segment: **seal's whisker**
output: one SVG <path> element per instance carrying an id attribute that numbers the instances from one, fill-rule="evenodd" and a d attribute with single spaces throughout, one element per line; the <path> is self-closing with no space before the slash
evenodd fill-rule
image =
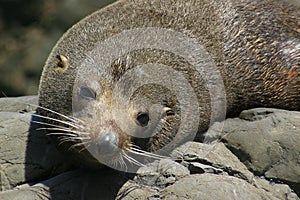
<path id="1" fill-rule="evenodd" d="M 77 136 L 69 138 L 64 138 L 61 140 L 68 139 L 71 141 L 75 141 L 75 142 L 79 141 L 83 142 L 82 143 L 90 140 L 90 138 L 88 137 L 82 137 Z M 79 144 L 80 146 L 80 143 Z"/>
<path id="2" fill-rule="evenodd" d="M 135 159 L 131 157 L 127 154 L 124 152 L 123 153 L 124 158 L 130 162 L 131 163 L 133 163 L 139 166 L 145 166 L 145 165 Z"/>
<path id="3" fill-rule="evenodd" d="M 127 172 L 128 168 L 125 161 L 123 156 L 120 156 L 119 162 L 122 168 L 125 168 L 125 172 L 126 170 Z"/>
<path id="4" fill-rule="evenodd" d="M 139 149 L 132 147 L 130 149 L 126 149 L 130 152 L 138 155 L 142 155 L 153 158 L 158 159 L 165 159 L 169 158 L 169 157 L 161 155 L 156 154 L 149 152 Z"/>
<path id="5" fill-rule="evenodd" d="M 125 162 L 124 158 L 128 161 L 130 162 L 128 163 L 133 163 L 135 162 L 131 160 L 129 155 L 125 154 L 127 153 L 122 151 L 122 156 L 121 156 Z M 134 163 L 137 165 L 140 165 L 138 164 Z"/>
<path id="6" fill-rule="evenodd" d="M 67 137 L 63 138 L 62 139 L 62 140 L 77 141 L 79 140 L 84 141 L 90 140 L 90 137 L 86 136 L 82 137 L 80 137 L 76 134 L 74 134 L 66 132 L 50 132 L 52 133 L 48 133 L 47 136 L 58 136 L 62 137 L 65 136 L 69 136 L 70 138 Z"/>
<path id="7" fill-rule="evenodd" d="M 58 147 L 59 146 L 66 142 L 76 142 L 80 140 L 81 140 L 81 141 L 85 139 L 87 140 L 90 138 L 78 137 L 68 137 L 62 136 L 59 138 L 60 142 L 58 143 Z"/>
<path id="8" fill-rule="evenodd" d="M 102 159 L 98 161 L 100 161 L 100 163 L 105 163 L 109 165 L 113 165 L 111 166 L 116 167 L 118 164 L 119 163 L 119 159 L 114 158 L 110 159 L 110 157 L 108 158 L 103 158 L 103 161 Z"/>
<path id="9" fill-rule="evenodd" d="M 88 140 L 85 145 L 86 150 L 87 149 L 91 146 L 92 143 L 89 136 L 88 138 L 85 139 Z M 82 151 L 81 149 L 80 153 Z M 84 149 L 83 148 L 83 150 L 84 150 Z"/>
<path id="10" fill-rule="evenodd" d="M 141 150 L 142 149 L 130 148 L 131 149 L 127 151 L 131 151 L 129 152 L 139 155 L 143 155 L 149 157 L 161 159 L 168 158 L 166 157 L 155 154 L 145 151 Z"/>
<path id="11" fill-rule="evenodd" d="M 76 146 L 75 145 L 71 145 L 68 149 L 68 151 L 69 151 L 76 148 Z M 79 146 L 80 150 L 79 151 L 81 152 L 85 149 L 84 146 Z M 78 147 L 78 146 L 77 145 L 77 147 Z"/>
<path id="12" fill-rule="evenodd" d="M 84 146 L 82 145 L 86 146 L 85 145 L 90 143 L 90 141 L 81 141 L 83 142 L 79 143 L 73 145 L 71 145 L 75 147 L 80 146 Z M 81 140 L 82 140 L 82 139 L 81 138 Z"/>
<path id="13" fill-rule="evenodd" d="M 83 130 L 84 126 L 82 126 L 75 122 L 73 123 L 66 121 L 61 120 L 49 117 L 44 116 L 37 114 L 31 114 L 34 116 L 39 117 L 43 119 L 46 119 L 57 122 L 67 125 L 71 126 L 71 127 L 79 129 L 80 128 L 82 128 Z M 37 122 L 36 120 L 35 122 Z"/>
<path id="14" fill-rule="evenodd" d="M 129 152 L 137 155 L 141 155 L 145 157 L 156 159 L 160 160 L 161 159 L 165 159 L 154 154 L 147 154 L 143 153 L 130 150 L 127 149 L 128 152 L 129 150 Z"/>
<path id="15" fill-rule="evenodd" d="M 62 139 L 61 140 L 58 144 L 58 146 L 61 146 L 63 143 L 73 141 L 69 139 L 68 140 Z"/>
<path id="16" fill-rule="evenodd" d="M 124 157 L 129 163 L 134 164 L 138 166 L 145 166 L 143 164 L 135 160 L 129 156 L 128 155 L 124 155 Z"/>
<path id="17" fill-rule="evenodd" d="M 50 128 L 44 127 L 46 128 L 39 128 L 35 130 L 42 130 L 57 131 L 65 131 L 71 133 L 80 133 L 80 131 L 76 131 L 68 128 L 58 128 L 60 127 L 54 128 Z"/>
<path id="18" fill-rule="evenodd" d="M 64 143 L 67 142 L 76 142 L 80 140 L 84 140 L 84 138 L 73 136 L 68 135 L 61 133 L 56 133 L 58 134 L 53 133 L 53 135 L 57 135 L 55 136 L 59 137 L 60 143 L 57 145 L 59 146 Z"/>
<path id="19" fill-rule="evenodd" d="M 54 133 L 49 133 L 45 135 L 52 136 L 56 136 L 61 135 L 65 136 L 76 137 L 77 135 L 69 133 L 57 132 L 52 132 Z"/>
<path id="20" fill-rule="evenodd" d="M 64 131 L 69 133 L 73 133 L 75 136 L 82 135 L 87 136 L 88 134 L 88 132 L 86 132 L 78 131 L 67 128 L 39 128 L 36 130 L 43 130 L 58 131 Z"/>
<path id="21" fill-rule="evenodd" d="M 124 157 L 122 156 L 121 155 L 119 160 L 118 158 L 118 161 L 122 167 L 126 169 L 127 172 L 127 166 L 124 160 Z"/>
<path id="22" fill-rule="evenodd" d="M 91 144 L 91 143 L 92 142 L 89 141 L 85 142 L 84 146 L 82 146 L 82 149 L 78 151 L 80 153 L 85 150 L 89 148 Z"/>
<path id="23" fill-rule="evenodd" d="M 141 149 L 141 147 L 137 145 L 131 143 L 130 145 L 130 149 L 131 148 Z"/>
<path id="24" fill-rule="evenodd" d="M 59 116 L 60 116 L 73 122 L 76 123 L 81 122 L 79 123 L 83 123 L 85 122 L 77 118 L 69 116 L 63 114 L 47 108 L 45 107 L 43 107 L 39 105 L 32 104 L 26 103 L 26 104 L 34 107 L 39 108 L 43 110 L 48 111 Z"/>
<path id="25" fill-rule="evenodd" d="M 146 151 L 142 150 L 141 147 L 133 144 L 130 144 L 130 148 L 135 151 L 145 154 L 153 155 L 159 157 L 159 159 L 167 159 L 171 157 L 156 154 Z"/>
<path id="26" fill-rule="evenodd" d="M 120 156 L 117 156 L 119 157 L 112 160 L 108 162 L 115 167 L 119 166 L 118 165 L 122 168 L 125 168 L 127 172 L 127 167 L 123 157 L 121 154 Z"/>
<path id="27" fill-rule="evenodd" d="M 66 127 L 54 124 L 52 124 L 44 122 L 36 121 L 34 120 L 31 122 L 42 125 L 55 127 L 58 128 L 66 128 Z M 37 128 L 37 130 L 39 129 L 41 128 Z"/>
<path id="28" fill-rule="evenodd" d="M 77 147 L 81 147 L 80 151 L 84 151 L 82 150 L 85 149 L 85 145 L 89 143 L 89 141 L 85 142 L 82 142 L 71 145 L 68 150 L 71 150 Z"/>

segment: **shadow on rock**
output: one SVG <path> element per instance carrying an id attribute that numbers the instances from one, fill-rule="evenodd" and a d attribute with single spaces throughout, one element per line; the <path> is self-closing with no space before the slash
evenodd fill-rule
<path id="1" fill-rule="evenodd" d="M 24 98 L 8 98 L 2 99 L 1 105 L 7 105 L 0 108 L 0 140 L 1 146 L 0 150 L 1 160 L 0 170 L 1 176 L 1 186 L 0 199 L 4 200 L 13 199 L 51 199 L 55 200 L 66 199 L 114 199 L 119 189 L 128 179 L 131 175 L 105 168 L 94 170 L 86 169 L 79 166 L 75 166 L 69 156 L 57 150 L 55 146 L 47 136 L 39 124 L 40 120 L 35 114 L 35 110 L 33 105 L 37 105 L 37 97 L 26 97 Z"/>

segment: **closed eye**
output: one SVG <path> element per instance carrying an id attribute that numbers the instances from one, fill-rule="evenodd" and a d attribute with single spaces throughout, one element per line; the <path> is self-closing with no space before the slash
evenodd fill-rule
<path id="1" fill-rule="evenodd" d="M 83 86 L 80 88 L 79 95 L 80 96 L 85 99 L 90 100 L 96 100 L 96 92 L 90 88 L 85 86 Z"/>

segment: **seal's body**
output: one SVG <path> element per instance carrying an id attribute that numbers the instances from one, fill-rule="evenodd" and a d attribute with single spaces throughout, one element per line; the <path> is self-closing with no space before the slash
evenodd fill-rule
<path id="1" fill-rule="evenodd" d="M 285 1 L 273 0 L 224 0 L 182 1 L 160 0 L 149 1 L 121 0 L 92 14 L 75 25 L 60 39 L 48 58 L 41 78 L 39 92 L 40 106 L 47 109 L 41 109 L 41 115 L 52 119 L 47 119 L 48 125 L 56 124 L 51 133 L 62 147 L 68 149 L 86 163 L 95 164 L 94 154 L 106 154 L 113 163 L 120 162 L 126 151 L 137 150 L 136 145 L 147 151 L 154 151 L 169 143 L 180 129 L 180 123 L 184 122 L 183 105 L 189 105 L 185 95 L 179 98 L 176 82 L 183 82 L 179 77 L 185 79 L 193 90 L 196 98 L 198 110 L 188 109 L 188 116 L 196 115 L 198 132 L 204 132 L 213 120 L 219 120 L 223 112 L 213 107 L 210 101 L 214 98 L 222 105 L 226 105 L 226 116 L 235 116 L 245 109 L 257 107 L 273 107 L 291 110 L 300 110 L 300 12 L 299 8 Z M 214 93 L 208 85 L 219 79 L 223 80 L 226 98 L 218 98 L 219 92 Z M 207 75 L 200 70 L 209 70 L 212 63 L 216 66 L 217 77 Z M 158 84 L 150 80 L 174 81 L 175 91 L 167 85 Z M 144 77 L 145 84 L 135 84 L 140 77 Z M 128 104 L 126 109 L 118 111 L 119 105 Z M 178 72 L 169 77 L 166 69 Z M 174 35 L 174 45 L 167 44 Z M 153 105 L 158 105 L 157 109 L 152 109 Z M 114 88 L 119 89 L 116 96 Z M 180 47 L 185 50 L 181 55 Z M 205 50 L 205 56 L 199 54 Z M 189 38 L 191 43 L 185 43 Z M 178 91 L 185 91 L 183 87 Z M 188 55 L 189 50 L 194 50 Z M 141 134 L 145 139 L 140 139 Z M 198 52 L 197 56 L 192 54 Z M 136 75 L 131 75 L 129 71 Z"/>

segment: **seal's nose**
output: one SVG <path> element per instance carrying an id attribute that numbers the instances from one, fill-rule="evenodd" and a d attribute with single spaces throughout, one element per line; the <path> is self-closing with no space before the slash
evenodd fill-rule
<path id="1" fill-rule="evenodd" d="M 101 137 L 99 139 L 97 143 L 97 149 L 99 154 L 100 152 L 100 155 L 107 155 L 115 153 L 118 149 L 118 145 L 119 141 L 117 136 L 116 133 L 114 133 L 110 131 Z"/>

